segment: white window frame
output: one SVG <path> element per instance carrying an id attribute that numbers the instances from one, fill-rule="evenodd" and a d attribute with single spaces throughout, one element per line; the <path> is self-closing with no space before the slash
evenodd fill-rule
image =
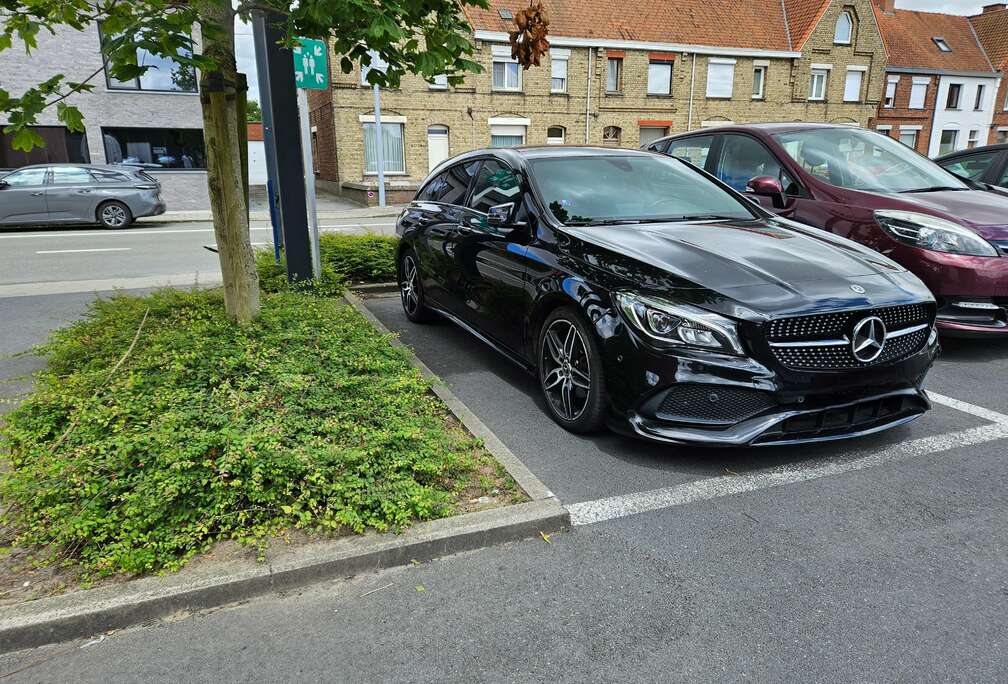
<path id="1" fill-rule="evenodd" d="M 931 84 L 931 77 L 914 77 L 912 81 L 910 97 L 908 104 L 908 108 L 914 110 L 925 110 L 928 91 Z M 915 100 L 915 92 L 921 92 L 919 106 L 914 106 Z M 921 86 L 923 90 L 918 90 Z"/>
<path id="2" fill-rule="evenodd" d="M 881 124 L 876 126 L 876 131 L 887 134 L 892 130 L 893 126 L 890 124 Z"/>
<path id="3" fill-rule="evenodd" d="M 818 102 L 825 101 L 827 97 L 829 81 L 829 76 L 832 69 L 832 65 L 822 64 L 812 64 L 810 72 L 810 80 L 808 100 Z M 816 83 L 818 78 L 821 82 L 820 94 L 816 95 Z"/>
<path id="4" fill-rule="evenodd" d="M 546 145 L 564 145 L 565 143 L 566 128 L 562 126 L 548 126 L 547 129 Z M 559 129 L 562 135 L 558 137 L 554 136 L 552 138 L 549 134 L 550 129 Z"/>
<path id="5" fill-rule="evenodd" d="M 761 60 L 755 60 L 753 67 L 753 82 L 754 84 L 752 98 L 754 100 L 761 100 L 765 99 L 766 87 L 766 81 L 769 68 L 769 61 Z M 756 92 L 755 85 L 757 72 L 761 72 L 760 85 L 760 89 Z"/>
<path id="6" fill-rule="evenodd" d="M 974 149 L 979 146 L 980 136 L 980 129 L 970 129 L 967 136 L 966 149 Z"/>
<path id="7" fill-rule="evenodd" d="M 841 45 L 851 45 L 853 41 L 854 21 L 851 12 L 844 10 L 839 16 L 835 27 L 834 40 L 834 44 Z M 845 18 L 847 19 L 847 32 L 846 39 L 843 39 L 840 35 L 841 20 Z"/>
<path id="8" fill-rule="evenodd" d="M 932 38 L 932 40 L 941 52 L 946 53 L 952 52 L 952 48 L 948 44 L 946 40 L 942 37 L 936 37 L 938 36 Z"/>
<path id="9" fill-rule="evenodd" d="M 657 60 L 648 62 L 648 74 L 646 92 L 647 96 L 671 96 L 672 82 L 673 64 L 671 61 Z M 665 83 L 658 84 L 658 89 L 653 88 L 654 84 L 652 80 L 652 67 L 664 67 L 668 69 L 667 80 L 667 87 L 661 90 L 661 86 L 665 86 Z"/>
<path id="10" fill-rule="evenodd" d="M 959 137 L 960 129 L 951 127 L 940 130 L 938 135 L 939 155 L 948 154 L 952 152 L 958 151 Z M 953 133 L 953 139 L 951 149 L 946 152 L 941 152 L 942 144 L 942 138 L 946 132 Z"/>
<path id="11" fill-rule="evenodd" d="M 731 99 L 734 91 L 734 80 L 736 59 L 712 57 L 708 59 L 708 65 L 706 91 L 706 97 L 710 99 Z M 715 72 L 719 72 L 723 75 L 730 73 L 730 77 L 726 79 L 716 80 L 713 76 Z"/>
<path id="12" fill-rule="evenodd" d="M 491 82 L 492 90 L 496 92 L 522 92 L 522 70 L 518 64 L 517 60 L 512 58 L 510 52 L 510 46 L 504 45 L 493 45 L 491 50 L 492 54 L 491 75 Z M 495 79 L 495 68 L 498 63 L 505 64 L 502 85 L 498 86 Z M 515 65 L 516 82 L 513 86 L 509 86 L 507 77 L 510 70 L 507 65 Z"/>
<path id="13" fill-rule="evenodd" d="M 382 125 L 383 129 L 388 127 L 399 126 L 403 143 L 401 154 L 401 159 L 400 170 L 394 170 L 387 166 L 383 171 L 384 175 L 389 176 L 400 176 L 407 175 L 407 171 L 405 161 L 405 149 L 406 145 L 405 134 L 405 128 L 406 118 L 394 116 L 382 116 Z M 362 136 L 362 141 L 366 136 L 366 125 L 375 126 L 375 119 L 373 115 L 363 115 L 358 117 L 361 124 Z M 373 171 L 367 171 L 366 147 L 365 149 L 363 166 L 365 176 L 377 176 L 377 170 Z"/>
<path id="14" fill-rule="evenodd" d="M 1001 138 L 1005 138 L 1008 142 L 1008 127 L 1000 127 L 996 129 L 997 135 L 995 139 L 995 144 L 1003 144 L 1000 141 Z"/>
<path id="15" fill-rule="evenodd" d="M 887 109 L 891 109 L 895 107 L 895 100 L 898 84 L 900 80 L 900 76 L 887 76 L 886 88 L 883 103 L 883 108 Z"/>
<path id="16" fill-rule="evenodd" d="M 618 93 L 622 92 L 623 71 L 623 57 L 607 57 L 606 68 L 606 93 Z M 612 84 L 613 66 L 614 61 L 616 63 L 615 70 L 615 84 Z"/>
<path id="17" fill-rule="evenodd" d="M 977 84 L 974 111 L 983 111 L 986 98 L 986 84 Z"/>
<path id="18" fill-rule="evenodd" d="M 552 48 L 550 51 L 550 92 L 556 94 L 564 94 L 568 92 L 568 62 L 570 53 L 570 49 L 564 49 Z M 554 81 L 562 78 L 563 84 L 560 89 L 555 86 Z M 558 76 L 557 72 L 562 70 L 562 76 Z"/>
<path id="19" fill-rule="evenodd" d="M 861 94 L 864 87 L 864 76 L 868 69 L 868 66 L 855 65 L 848 66 L 845 79 L 843 101 L 849 103 L 856 103 L 862 100 Z M 851 79 L 853 74 L 857 74 L 857 91 L 851 99 L 850 94 Z"/>
<path id="20" fill-rule="evenodd" d="M 493 135 L 506 136 L 520 136 L 521 140 L 518 144 L 525 144 L 527 141 L 527 130 L 531 123 L 530 119 L 522 117 L 491 117 L 487 120 L 490 132 L 491 146 Z"/>
<path id="21" fill-rule="evenodd" d="M 921 126 L 900 126 L 898 141 L 912 149 L 916 150 L 917 145 L 919 141 Z M 908 134 L 912 134 L 914 143 L 912 146 L 908 145 L 904 142 L 903 137 Z"/>

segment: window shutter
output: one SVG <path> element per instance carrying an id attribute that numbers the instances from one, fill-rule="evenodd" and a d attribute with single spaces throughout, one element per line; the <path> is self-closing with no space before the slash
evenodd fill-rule
<path id="1" fill-rule="evenodd" d="M 708 65 L 708 78 L 706 95 L 710 98 L 731 98 L 733 91 L 734 67 L 735 63 L 734 60 L 719 60 L 711 59 Z"/>
<path id="2" fill-rule="evenodd" d="M 650 95 L 667 95 L 671 93 L 671 73 L 672 65 L 669 63 L 659 63 L 651 62 L 648 67 L 648 78 L 647 93 Z"/>
<path id="3" fill-rule="evenodd" d="M 846 76 L 844 95 L 844 102 L 856 102 L 860 100 L 861 87 L 862 83 L 862 72 L 855 70 L 848 70 Z"/>
<path id="4" fill-rule="evenodd" d="M 913 82 L 911 92 L 909 106 L 910 109 L 924 109 L 928 84 L 914 83 Z"/>

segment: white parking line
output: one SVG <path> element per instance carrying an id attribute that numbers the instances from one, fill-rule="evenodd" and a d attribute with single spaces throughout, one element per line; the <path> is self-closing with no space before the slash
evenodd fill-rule
<path id="1" fill-rule="evenodd" d="M 785 466 L 747 474 L 714 477 L 671 487 L 567 505 L 573 525 L 584 525 L 726 496 L 797 483 L 877 466 L 957 448 L 1008 438 L 1008 424 L 999 422 L 960 431 L 916 439 L 875 451 L 863 457 L 845 461 L 835 457 L 816 467 Z"/>
<path id="2" fill-rule="evenodd" d="M 933 403 L 940 404 L 971 415 L 1002 425 L 1008 425 L 1008 415 L 1004 414 L 985 408 L 927 390 L 928 396 Z"/>
<path id="3" fill-rule="evenodd" d="M 79 249 L 51 250 L 46 250 L 36 251 L 36 254 L 58 254 L 79 253 L 102 252 L 125 251 L 129 251 L 133 248 L 127 247 L 119 247 L 115 248 L 101 248 Z"/>

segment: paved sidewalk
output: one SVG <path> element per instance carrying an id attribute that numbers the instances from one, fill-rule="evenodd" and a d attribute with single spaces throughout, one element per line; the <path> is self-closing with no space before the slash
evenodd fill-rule
<path id="1" fill-rule="evenodd" d="M 364 207 L 337 196 L 322 193 L 317 196 L 316 207 L 318 219 L 360 218 L 386 216 L 395 216 L 401 211 L 404 205 L 390 205 L 386 207 Z M 158 216 L 144 217 L 136 220 L 143 223 L 184 222 L 203 222 L 212 220 L 211 210 L 207 208 L 202 210 L 168 211 Z M 251 192 L 250 201 L 250 221 L 270 221 L 268 204 L 264 193 Z"/>

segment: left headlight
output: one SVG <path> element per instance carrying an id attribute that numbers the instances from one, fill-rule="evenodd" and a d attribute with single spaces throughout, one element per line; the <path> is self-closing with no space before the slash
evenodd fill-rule
<path id="1" fill-rule="evenodd" d="M 637 330 L 658 346 L 672 347 L 677 346 L 703 349 L 738 355 L 744 354 L 735 323 L 727 318 L 690 305 L 671 302 L 661 298 L 632 292 L 623 291 L 615 293 L 615 298 L 626 320 Z"/>
<path id="2" fill-rule="evenodd" d="M 992 245 L 968 228 L 944 219 L 920 213 L 894 210 L 877 210 L 875 214 L 877 222 L 891 235 L 899 240 L 924 249 L 948 253 L 977 256 L 998 256 L 998 252 Z"/>

